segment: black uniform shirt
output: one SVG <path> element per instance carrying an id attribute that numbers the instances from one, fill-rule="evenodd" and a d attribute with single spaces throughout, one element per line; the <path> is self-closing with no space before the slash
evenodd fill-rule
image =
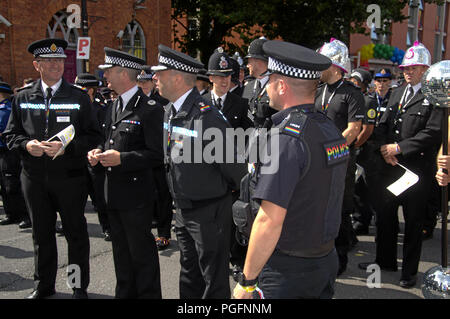
<path id="1" fill-rule="evenodd" d="M 286 209 L 288 208 L 291 199 L 298 182 L 303 174 L 308 156 L 308 152 L 302 140 L 286 134 L 277 134 L 279 141 L 279 154 L 272 155 L 269 162 L 263 164 L 263 168 L 271 167 L 275 167 L 279 168 L 273 174 L 260 174 L 258 180 L 257 186 L 253 195 L 254 199 L 266 200 Z M 302 105 L 286 109 L 277 113 L 272 116 L 273 125 L 277 126 L 292 112 L 294 108 L 303 109 L 307 112 L 313 108 L 313 105 Z M 272 151 L 270 136 L 267 143 L 268 151 L 268 155 Z"/>
<path id="2" fill-rule="evenodd" d="M 346 81 L 341 80 L 331 85 L 322 85 L 317 89 L 315 104 L 317 110 L 324 112 L 334 122 L 342 133 L 347 127 L 349 122 L 355 122 L 363 120 L 364 116 L 364 104 L 365 106 L 364 98 L 359 88 L 357 88 L 352 84 Z M 323 96 L 325 90 L 325 96 Z M 324 101 L 322 106 L 322 100 Z"/>

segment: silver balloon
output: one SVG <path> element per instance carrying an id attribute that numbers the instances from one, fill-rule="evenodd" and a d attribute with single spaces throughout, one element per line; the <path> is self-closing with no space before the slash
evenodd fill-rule
<path id="1" fill-rule="evenodd" d="M 422 91 L 428 101 L 438 107 L 446 108 L 450 107 L 450 60 L 445 60 L 432 65 L 424 74 L 422 78 Z"/>
<path id="2" fill-rule="evenodd" d="M 333 64 L 344 70 L 347 73 L 351 71 L 351 65 L 348 52 L 348 48 L 344 43 L 340 41 L 335 39 L 331 39 L 330 43 L 326 43 L 319 49 L 319 53 L 327 57 L 331 60 Z"/>
<path id="3" fill-rule="evenodd" d="M 435 266 L 427 271 L 424 275 L 423 280 L 422 293 L 426 299 L 450 299 L 450 269 L 439 266 Z"/>
<path id="4" fill-rule="evenodd" d="M 413 46 L 407 49 L 403 58 L 402 63 L 399 67 L 403 68 L 402 67 L 418 65 L 423 65 L 430 66 L 431 64 L 431 55 L 429 51 L 423 44 L 416 41 Z"/>

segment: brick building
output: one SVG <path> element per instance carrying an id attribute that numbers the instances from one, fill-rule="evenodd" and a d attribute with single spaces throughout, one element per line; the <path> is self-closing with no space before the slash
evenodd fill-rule
<path id="1" fill-rule="evenodd" d="M 47 37 L 58 38 L 64 38 L 69 42 L 69 46 L 66 50 L 65 77 L 68 81 L 73 81 L 76 74 L 82 72 L 82 62 L 76 59 L 76 52 L 77 38 L 82 35 L 82 28 L 75 28 L 69 29 L 67 21 L 72 22 L 71 16 L 75 11 L 66 12 L 69 4 L 75 4 L 81 7 L 81 0 L 0 0 L 0 74 L 4 80 L 14 85 L 21 85 L 25 78 L 37 78 L 38 74 L 32 66 L 32 56 L 27 50 L 28 44 L 36 40 Z M 91 45 L 90 58 L 87 68 L 90 73 L 99 73 L 97 66 L 104 61 L 104 46 L 125 50 L 142 58 L 149 64 L 156 64 L 159 43 L 171 46 L 171 0 L 148 0 L 144 1 L 130 0 L 113 1 L 109 0 L 87 0 L 88 26 L 88 34 L 91 38 Z"/>
<path id="2" fill-rule="evenodd" d="M 397 48 L 404 50 L 413 45 L 415 40 L 417 40 L 424 44 L 431 53 L 433 63 L 443 60 L 450 60 L 450 37 L 446 36 L 450 33 L 450 26 L 449 22 L 450 14 L 450 0 L 446 0 L 443 6 L 439 7 L 435 4 L 431 4 L 421 0 L 410 0 L 408 5 L 403 8 L 402 14 L 410 18 L 398 23 L 391 24 L 391 36 L 384 36 L 378 35 L 372 31 L 370 36 L 358 34 L 351 35 L 349 49 L 350 53 L 354 58 L 354 66 L 357 66 L 357 58 L 358 50 L 364 45 L 372 43 L 379 43 L 388 44 Z M 396 64 L 389 61 L 377 59 L 369 59 L 369 66 L 370 70 L 374 70 L 381 66 L 389 66 L 396 69 Z M 442 44 L 440 44 L 438 38 L 441 32 L 442 27 Z"/>

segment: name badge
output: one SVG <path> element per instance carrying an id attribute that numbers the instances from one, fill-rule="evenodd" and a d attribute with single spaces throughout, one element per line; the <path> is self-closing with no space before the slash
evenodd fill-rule
<path id="1" fill-rule="evenodd" d="M 70 121 L 70 116 L 57 116 L 57 123 L 69 123 Z"/>

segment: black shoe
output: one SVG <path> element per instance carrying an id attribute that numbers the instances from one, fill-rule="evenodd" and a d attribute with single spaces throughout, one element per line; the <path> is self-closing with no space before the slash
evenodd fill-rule
<path id="1" fill-rule="evenodd" d="M 73 296 L 72 294 L 72 299 L 88 299 L 88 295 L 86 291 L 82 289 L 74 289 Z"/>
<path id="2" fill-rule="evenodd" d="M 27 220 L 23 220 L 19 225 L 20 230 L 21 229 L 25 229 L 33 227 L 32 226 L 32 224 L 30 220 L 29 219 L 25 219 Z"/>
<path id="3" fill-rule="evenodd" d="M 0 225 L 8 225 L 13 224 L 18 222 L 18 220 L 16 219 L 14 219 L 8 216 L 4 217 L 4 218 L 0 220 Z"/>
<path id="4" fill-rule="evenodd" d="M 60 235 L 64 235 L 64 231 L 62 226 L 56 225 L 55 230 L 56 233 Z"/>
<path id="5" fill-rule="evenodd" d="M 415 286 L 417 281 L 416 275 L 414 275 L 409 278 L 405 279 L 401 279 L 400 282 L 400 287 L 407 289 L 411 288 Z"/>
<path id="6" fill-rule="evenodd" d="M 370 265 L 377 264 L 376 262 L 363 262 L 358 264 L 358 268 L 362 270 L 367 270 L 367 269 Z M 398 270 L 397 267 L 384 267 L 377 265 L 379 266 L 381 270 L 395 272 Z"/>
<path id="7" fill-rule="evenodd" d="M 368 235 L 369 233 L 369 227 L 364 225 L 360 222 L 358 221 L 353 225 L 353 229 L 354 229 L 356 235 Z"/>
<path id="8" fill-rule="evenodd" d="M 27 299 L 43 299 L 50 296 L 54 295 L 56 292 L 54 289 L 52 290 L 41 291 L 36 289 L 31 294 L 24 298 Z"/>
<path id="9" fill-rule="evenodd" d="M 108 242 L 111 242 L 112 241 L 111 237 L 110 232 L 111 231 L 107 230 L 103 233 L 104 237 L 104 240 Z"/>
<path id="10" fill-rule="evenodd" d="M 424 229 L 422 232 L 422 240 L 427 240 L 433 238 L 433 230 L 429 231 Z"/>

